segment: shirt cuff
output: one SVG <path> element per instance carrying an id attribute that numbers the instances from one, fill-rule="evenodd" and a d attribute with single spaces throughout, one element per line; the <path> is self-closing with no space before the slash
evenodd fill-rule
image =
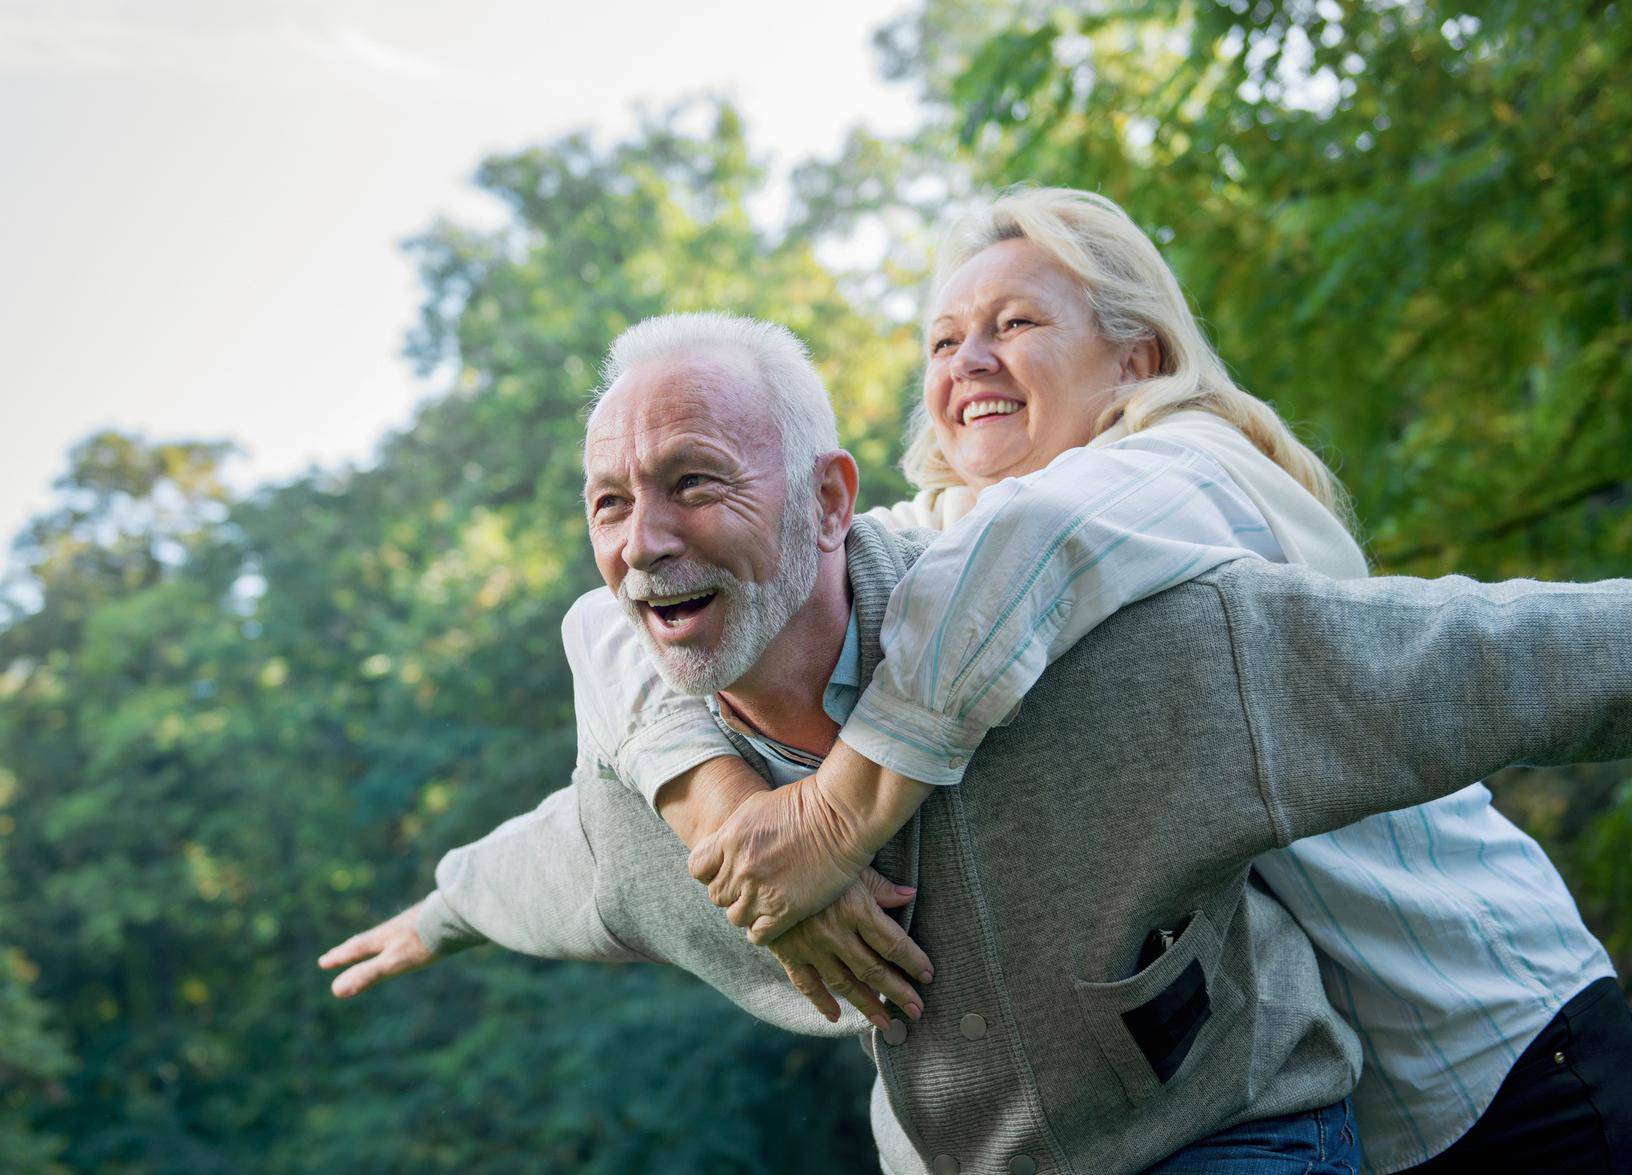
<path id="1" fill-rule="evenodd" d="M 984 728 L 972 727 L 910 701 L 887 694 L 875 684 L 866 688 L 840 734 L 849 747 L 881 766 L 928 785 L 949 786 L 960 783 L 970 759 L 985 734 Z"/>
<path id="2" fill-rule="evenodd" d="M 631 785 L 655 808 L 655 797 L 660 788 L 675 777 L 708 760 L 738 753 L 704 706 L 684 706 L 639 727 L 626 738 L 616 753 L 616 774 Z"/>
<path id="3" fill-rule="evenodd" d="M 459 917 L 439 891 L 434 891 L 426 898 L 416 921 L 416 928 L 423 945 L 435 955 L 446 955 L 487 942 L 486 937 Z"/>

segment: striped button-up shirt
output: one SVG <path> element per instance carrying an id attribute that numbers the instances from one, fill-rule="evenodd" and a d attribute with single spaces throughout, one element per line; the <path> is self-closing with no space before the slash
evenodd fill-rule
<path id="1" fill-rule="evenodd" d="M 1199 413 L 1184 413 L 1133 436 L 1115 433 L 1059 457 L 1045 470 L 991 487 L 922 557 L 893 594 L 880 639 L 887 655 L 844 725 L 843 739 L 872 760 L 931 783 L 954 784 L 987 730 L 1011 717 L 1050 661 L 1119 608 L 1234 558 L 1294 559 L 1336 576 L 1364 575 L 1364 558 L 1335 518 L 1228 425 Z M 1517 1056 L 1573 993 L 1613 969 L 1541 848 L 1494 809 L 1487 788 L 1475 785 L 1435 803 L 1380 816 L 1263 856 L 1256 867 L 1318 948 L 1329 997 L 1361 1036 L 1366 1064 L 1354 1098 L 1369 1170 L 1397 1172 L 1443 1150 L 1478 1120 Z M 581 599 L 565 625 L 570 657 L 601 670 L 578 702 L 593 752 L 650 798 L 667 779 L 730 749 L 703 703 L 673 694 L 659 679 L 609 593 Z M 903 506 L 892 513 L 896 521 L 932 520 Z M 1116 716 L 1096 715 L 1110 738 Z"/>

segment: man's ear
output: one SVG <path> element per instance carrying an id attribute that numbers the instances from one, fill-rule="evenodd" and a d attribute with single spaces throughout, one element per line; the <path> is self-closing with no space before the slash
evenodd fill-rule
<path id="1" fill-rule="evenodd" d="M 1127 384 L 1149 379 L 1160 372 L 1161 362 L 1161 345 L 1153 335 L 1130 344 L 1124 355 L 1120 375 L 1122 383 Z"/>
<path id="2" fill-rule="evenodd" d="M 853 520 L 859 482 L 858 468 L 854 459 L 847 451 L 837 450 L 818 457 L 815 470 L 819 524 L 818 546 L 824 552 L 832 552 L 842 548 Z"/>

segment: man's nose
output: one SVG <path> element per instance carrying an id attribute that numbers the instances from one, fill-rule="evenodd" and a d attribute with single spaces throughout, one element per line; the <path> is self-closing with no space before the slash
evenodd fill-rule
<path id="1" fill-rule="evenodd" d="M 673 510 L 665 502 L 637 499 L 630 514 L 623 551 L 623 560 L 631 569 L 648 570 L 664 558 L 683 554 L 684 545 L 674 524 Z"/>
<path id="2" fill-rule="evenodd" d="M 973 379 L 990 374 L 998 369 L 999 363 L 991 339 L 982 332 L 971 331 L 957 347 L 952 363 L 952 375 L 961 380 Z"/>

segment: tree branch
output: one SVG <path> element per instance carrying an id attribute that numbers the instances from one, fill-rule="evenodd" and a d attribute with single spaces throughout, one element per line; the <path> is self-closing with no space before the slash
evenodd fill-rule
<path id="1" fill-rule="evenodd" d="M 1632 490 L 1632 482 L 1623 477 L 1605 479 L 1576 489 L 1558 500 L 1487 527 L 1458 536 L 1458 545 L 1503 538 L 1545 521 L 1557 513 L 1577 506 L 1593 498 Z M 1447 543 L 1437 542 L 1395 551 L 1378 552 L 1378 564 L 1398 564 L 1441 553 L 1446 549 Z"/>

